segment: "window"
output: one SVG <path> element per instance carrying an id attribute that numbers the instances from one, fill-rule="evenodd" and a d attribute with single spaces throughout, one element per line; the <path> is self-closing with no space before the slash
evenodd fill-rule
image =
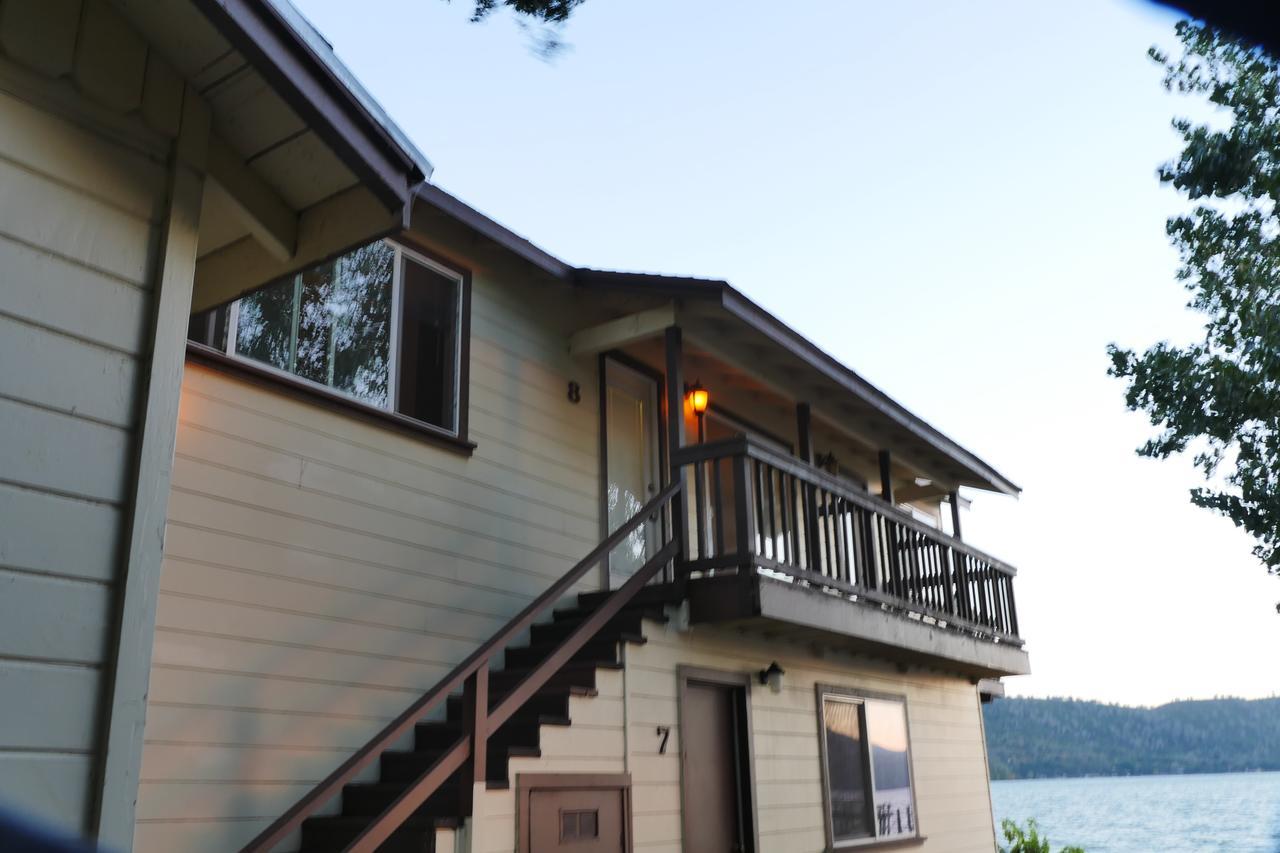
<path id="1" fill-rule="evenodd" d="M 230 304 L 192 317 L 188 336 L 197 341 L 377 409 L 396 412 L 458 437 L 462 431 L 461 345 L 463 336 L 463 277 L 390 241 L 377 241 L 276 282 Z"/>
<path id="2" fill-rule="evenodd" d="M 905 703 L 902 699 L 865 695 L 839 688 L 819 687 L 818 694 L 821 722 L 823 771 L 828 811 L 828 840 L 832 847 L 851 846 L 876 840 L 890 840 L 914 837 L 918 832 L 912 783 Z"/>

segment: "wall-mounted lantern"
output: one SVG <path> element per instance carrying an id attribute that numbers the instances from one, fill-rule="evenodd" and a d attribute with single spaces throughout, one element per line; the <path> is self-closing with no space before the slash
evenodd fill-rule
<path id="1" fill-rule="evenodd" d="M 786 673 L 776 661 L 772 661 L 768 668 L 759 672 L 758 677 L 760 684 L 768 686 L 773 693 L 777 694 L 781 692 L 782 686 L 782 676 Z"/>
<path id="2" fill-rule="evenodd" d="M 698 380 L 686 388 L 686 395 L 691 408 L 697 419 L 697 433 L 698 443 L 705 442 L 705 433 L 704 416 L 709 406 L 709 392 Z"/>

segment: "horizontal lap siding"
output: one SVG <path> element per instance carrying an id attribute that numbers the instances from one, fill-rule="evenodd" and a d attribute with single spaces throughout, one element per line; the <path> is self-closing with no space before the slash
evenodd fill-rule
<path id="1" fill-rule="evenodd" d="M 993 837 L 979 709 L 975 690 L 965 679 L 912 672 L 904 674 L 862 658 L 832 654 L 820 659 L 798 647 L 770 643 L 751 635 L 700 627 L 688 633 L 650 626 L 647 645 L 628 649 L 627 668 L 628 717 L 637 851 L 675 851 L 680 849 L 679 759 L 678 666 L 685 665 L 753 675 L 776 659 L 786 672 L 780 695 L 754 684 L 751 691 L 755 790 L 762 853 L 817 853 L 825 848 L 823 802 L 815 684 L 822 683 L 904 695 L 907 701 L 916 796 L 922 833 L 929 838 L 921 849 L 939 851 L 992 851 Z M 665 756 L 658 754 L 657 726 L 672 728 Z"/>
<path id="2" fill-rule="evenodd" d="M 519 776 L 526 773 L 629 773 L 632 780 L 634 849 L 648 853 L 681 853 L 681 787 L 678 670 L 681 665 L 752 675 L 776 659 L 786 672 L 779 695 L 752 683 L 751 698 L 753 771 L 761 853 L 818 853 L 825 849 L 824 809 L 815 685 L 820 683 L 904 695 L 907 702 L 917 806 L 926 841 L 920 849 L 942 853 L 991 853 L 994 843 L 979 707 L 975 688 L 965 679 L 938 674 L 898 673 L 893 667 L 861 657 L 832 653 L 820 658 L 804 647 L 766 641 L 756 634 L 701 627 L 683 633 L 672 626 L 645 622 L 646 645 L 627 645 L 624 672 L 600 672 L 600 696 L 572 699 L 569 728 L 543 727 L 540 757 L 511 761 L 511 790 L 483 791 L 472 827 L 474 853 L 511 853 L 515 848 L 515 815 Z M 664 753 L 658 727 L 670 728 Z"/>
<path id="3" fill-rule="evenodd" d="M 157 161 L 5 93 L 0 93 L 0 292 L 0 422 L 0 802 L 79 830 L 84 824 L 94 763 L 94 733 L 129 489 L 140 369 L 151 309 L 148 278 L 164 191 L 164 168 Z"/>
<path id="4" fill-rule="evenodd" d="M 137 849 L 227 850 L 250 838 L 591 549 L 599 539 L 598 420 L 593 363 L 569 360 L 564 329 L 517 293 L 524 283 L 495 284 L 487 274 L 474 273 L 469 436 L 478 446 L 469 458 L 195 364 L 186 365 L 160 597 L 138 816 Z M 569 403 L 565 390 L 571 378 L 583 386 L 582 403 Z M 621 745 L 588 740 L 589 749 L 612 751 L 620 764 Z"/>

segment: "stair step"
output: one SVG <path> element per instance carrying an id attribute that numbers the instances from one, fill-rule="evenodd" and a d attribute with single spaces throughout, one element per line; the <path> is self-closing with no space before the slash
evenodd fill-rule
<path id="1" fill-rule="evenodd" d="M 330 853 L 343 850 L 366 828 L 372 818 L 365 816 L 325 816 L 308 818 L 302 824 L 302 853 Z M 435 830 L 437 825 L 456 826 L 456 819 L 443 819 L 439 822 L 435 819 L 415 816 L 410 818 L 379 847 L 380 853 L 434 853 Z"/>
<path id="2" fill-rule="evenodd" d="M 540 727 L 544 725 L 559 726 L 568 726 L 571 722 L 567 716 L 525 714 L 522 710 L 497 731 L 490 739 L 490 743 L 517 744 L 537 744 Z M 463 730 L 459 721 L 437 721 L 417 724 L 415 731 L 415 748 L 419 750 L 442 749 L 451 745 L 461 737 Z"/>
<path id="3" fill-rule="evenodd" d="M 407 789 L 407 782 L 360 782 L 344 785 L 342 796 L 342 814 L 346 816 L 377 816 Z M 419 816 L 435 818 L 456 818 L 461 810 L 459 791 L 456 777 L 449 780 L 414 813 Z"/>
<path id="4" fill-rule="evenodd" d="M 623 634 L 642 634 L 642 622 L 646 619 L 661 621 L 666 619 L 664 614 L 636 610 L 620 612 L 614 616 L 598 631 L 593 640 L 606 639 L 613 639 Z M 590 613 L 579 616 L 569 616 L 547 623 L 534 624 L 531 629 L 530 645 L 538 645 L 546 643 L 556 643 L 566 638 L 583 623 Z"/>
<path id="5" fill-rule="evenodd" d="M 597 662 L 616 663 L 619 658 L 619 642 L 642 644 L 646 641 L 643 636 L 638 634 L 625 633 L 615 637 L 610 637 L 589 641 L 571 658 L 571 662 Z M 558 644 L 554 642 L 507 649 L 505 656 L 505 667 L 510 668 L 527 668 L 538 664 L 552 653 Z"/>
<path id="6" fill-rule="evenodd" d="M 550 676 L 541 689 L 553 689 L 559 687 L 595 687 L 598 669 L 620 669 L 622 665 L 616 662 L 571 662 Z M 533 669 L 511 669 L 494 672 L 490 675 L 489 690 L 491 695 L 497 697 L 503 696 L 519 685 L 528 676 L 532 673 Z"/>
<path id="7" fill-rule="evenodd" d="M 593 696 L 598 694 L 594 687 L 558 686 L 546 686 L 519 710 L 513 718 L 544 715 L 554 717 L 565 718 L 569 716 L 569 696 Z M 446 698 L 446 713 L 448 721 L 458 723 L 462 717 L 462 696 L 454 694 Z M 503 698 L 491 692 L 490 707 L 495 707 Z"/>
<path id="8" fill-rule="evenodd" d="M 647 586 L 638 591 L 628 603 L 626 607 L 653 606 L 660 607 L 676 600 L 668 584 L 659 586 Z M 578 606 L 590 609 L 596 608 L 611 595 L 612 591 L 605 590 L 593 592 L 581 593 L 577 596 Z"/>
<path id="9" fill-rule="evenodd" d="M 440 750 L 415 750 L 411 751 L 389 750 L 380 755 L 380 768 L 379 783 L 402 786 L 416 779 L 440 757 Z M 537 745 L 498 744 L 491 741 L 487 752 L 486 779 L 506 779 L 506 764 L 508 757 L 536 757 L 541 755 L 541 750 Z"/>

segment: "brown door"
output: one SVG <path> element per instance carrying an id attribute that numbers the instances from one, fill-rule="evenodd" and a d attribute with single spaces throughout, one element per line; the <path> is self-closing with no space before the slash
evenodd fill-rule
<path id="1" fill-rule="evenodd" d="M 562 789 L 558 790 L 535 790 L 530 793 L 529 809 L 531 853 L 556 853 L 563 850 L 572 853 L 625 853 L 624 806 L 624 792 L 618 789 Z"/>
<path id="2" fill-rule="evenodd" d="M 743 723 L 744 689 L 738 686 L 689 680 L 684 691 L 682 713 L 684 853 L 750 853 L 743 819 L 749 806 L 745 799 L 749 790 L 746 780 L 745 743 L 746 732 Z"/>

